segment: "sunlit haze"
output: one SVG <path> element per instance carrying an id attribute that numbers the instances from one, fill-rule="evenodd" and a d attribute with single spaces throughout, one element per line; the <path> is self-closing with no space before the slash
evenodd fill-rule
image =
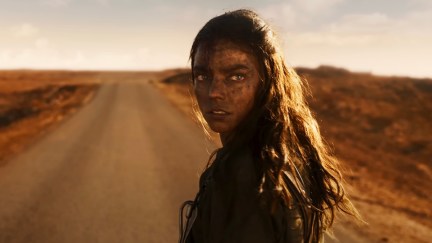
<path id="1" fill-rule="evenodd" d="M 131 0 L 26 0 L 14 1 L 0 0 L 0 69 L 19 69 L 24 68 L 39 69 L 108 70 L 155 70 L 178 67 L 185 67 L 189 66 L 188 53 L 195 34 L 209 19 L 226 11 L 242 8 L 254 9 L 277 30 L 284 49 L 286 59 L 291 66 L 315 67 L 321 65 L 330 65 L 355 71 L 368 72 L 383 75 L 400 75 L 418 77 L 432 77 L 432 0 L 304 0 L 234 1 L 224 0 L 211 2 L 200 0 L 183 1 Z"/>

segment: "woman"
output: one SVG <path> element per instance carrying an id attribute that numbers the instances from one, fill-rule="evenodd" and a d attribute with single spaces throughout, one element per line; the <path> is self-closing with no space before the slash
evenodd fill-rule
<path id="1" fill-rule="evenodd" d="M 294 70 L 286 66 L 272 30 L 255 12 L 247 10 L 236 10 L 211 19 L 199 32 L 195 39 L 190 53 L 194 91 L 197 99 L 203 124 L 219 134 L 223 147 L 212 154 L 206 169 L 200 179 L 200 188 L 194 201 L 189 201 L 184 204 L 181 211 L 181 231 L 180 242 L 321 242 L 324 234 L 332 225 L 335 211 L 339 209 L 348 214 L 358 216 L 357 212 L 345 194 L 341 181 L 336 159 L 330 155 L 322 139 L 316 122 L 303 96 L 303 83 Z"/>

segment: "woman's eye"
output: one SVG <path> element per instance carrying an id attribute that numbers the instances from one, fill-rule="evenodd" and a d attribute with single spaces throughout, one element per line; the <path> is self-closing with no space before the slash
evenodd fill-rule
<path id="1" fill-rule="evenodd" d="M 195 76 L 195 81 L 202 82 L 200 81 L 204 81 L 208 79 L 208 76 L 201 74 Z"/>
<path id="2" fill-rule="evenodd" d="M 241 74 L 235 74 L 237 75 L 232 75 L 230 78 L 230 80 L 235 81 L 241 81 L 245 79 L 245 76 Z"/>

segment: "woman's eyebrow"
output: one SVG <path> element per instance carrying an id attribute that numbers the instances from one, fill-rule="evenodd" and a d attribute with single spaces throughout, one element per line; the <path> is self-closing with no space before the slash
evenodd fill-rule
<path id="1" fill-rule="evenodd" d="M 193 66 L 193 71 L 196 72 L 196 71 L 201 72 L 206 72 L 210 69 L 206 66 L 196 65 L 198 66 Z"/>
<path id="2" fill-rule="evenodd" d="M 232 65 L 228 65 L 220 69 L 224 72 L 230 72 L 240 70 L 244 70 L 248 71 L 252 69 L 248 66 L 244 64 L 236 64 Z"/>

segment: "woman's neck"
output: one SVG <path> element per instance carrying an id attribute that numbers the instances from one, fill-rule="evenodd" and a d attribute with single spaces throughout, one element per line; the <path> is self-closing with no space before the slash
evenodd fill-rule
<path id="1" fill-rule="evenodd" d="M 222 147 L 226 145 L 227 139 L 227 134 L 223 133 L 219 133 L 219 137 L 221 141 L 222 145 Z"/>
<path id="2" fill-rule="evenodd" d="M 229 135 L 227 134 L 229 133 L 219 133 L 220 141 L 221 139 L 222 146 L 225 146 L 227 144 Z"/>

